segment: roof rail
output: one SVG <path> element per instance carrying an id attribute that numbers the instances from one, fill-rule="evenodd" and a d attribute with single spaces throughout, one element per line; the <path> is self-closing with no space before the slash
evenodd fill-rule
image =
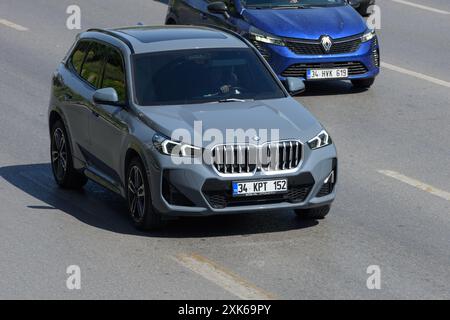
<path id="1" fill-rule="evenodd" d="M 92 29 L 88 29 L 87 32 L 96 32 L 103 33 L 110 36 L 114 37 L 118 39 L 127 45 L 131 51 L 132 55 L 135 52 L 133 47 L 130 41 L 121 35 L 109 30 L 97 28 L 90 28 Z"/>

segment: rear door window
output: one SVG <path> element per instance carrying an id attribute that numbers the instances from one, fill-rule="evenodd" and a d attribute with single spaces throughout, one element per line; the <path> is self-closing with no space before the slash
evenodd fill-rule
<path id="1" fill-rule="evenodd" d="M 105 59 L 107 51 L 107 47 L 104 45 L 96 42 L 92 42 L 88 50 L 81 69 L 80 76 L 92 85 L 93 87 L 98 88 Z"/>

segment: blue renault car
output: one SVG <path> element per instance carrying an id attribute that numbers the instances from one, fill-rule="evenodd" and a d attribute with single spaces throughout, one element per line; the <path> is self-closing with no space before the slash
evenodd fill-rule
<path id="1" fill-rule="evenodd" d="M 281 80 L 290 77 L 297 77 L 306 81 L 325 80 L 350 80 L 356 88 L 370 88 L 379 72 L 380 62 L 379 44 L 374 30 L 368 28 L 365 21 L 355 9 L 362 4 L 361 0 L 226 0 L 222 1 L 204 0 L 170 0 L 165 24 L 204 25 L 212 25 L 232 30 L 242 35 L 250 41 L 270 64 Z"/>

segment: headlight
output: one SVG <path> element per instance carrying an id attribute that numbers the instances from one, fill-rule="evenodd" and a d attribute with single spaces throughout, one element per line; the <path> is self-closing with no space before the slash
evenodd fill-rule
<path id="1" fill-rule="evenodd" d="M 175 141 L 171 140 L 164 136 L 156 133 L 153 137 L 153 144 L 158 151 L 163 154 L 168 155 L 182 157 L 196 157 L 201 155 L 201 148 Z"/>
<path id="2" fill-rule="evenodd" d="M 371 30 L 367 32 L 361 37 L 362 42 L 367 42 L 373 39 L 375 36 L 376 35 L 375 30 Z"/>
<path id="3" fill-rule="evenodd" d="M 285 45 L 284 41 L 280 38 L 269 34 L 262 31 L 256 28 L 251 28 L 249 32 L 250 38 L 257 41 L 265 43 L 277 45 L 281 46 L 285 46 Z"/>
<path id="4" fill-rule="evenodd" d="M 322 130 L 319 134 L 312 139 L 308 141 L 308 144 L 309 146 L 312 150 L 320 148 L 331 144 L 332 142 L 331 138 L 328 133 L 324 130 Z"/>

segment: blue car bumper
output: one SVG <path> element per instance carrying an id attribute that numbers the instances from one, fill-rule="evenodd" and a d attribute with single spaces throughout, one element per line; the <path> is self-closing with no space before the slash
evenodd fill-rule
<path id="1" fill-rule="evenodd" d="M 302 79 L 308 81 L 306 74 L 308 69 L 324 68 L 328 69 L 333 68 L 348 68 L 349 73 L 348 80 L 357 79 L 373 78 L 377 76 L 379 72 L 380 58 L 379 47 L 377 38 L 376 37 L 369 41 L 361 44 L 356 51 L 350 53 L 340 54 L 302 55 L 294 53 L 291 49 L 286 46 L 281 46 L 262 43 L 257 43 L 257 48 L 267 60 L 281 80 L 287 77 L 297 77 Z"/>

